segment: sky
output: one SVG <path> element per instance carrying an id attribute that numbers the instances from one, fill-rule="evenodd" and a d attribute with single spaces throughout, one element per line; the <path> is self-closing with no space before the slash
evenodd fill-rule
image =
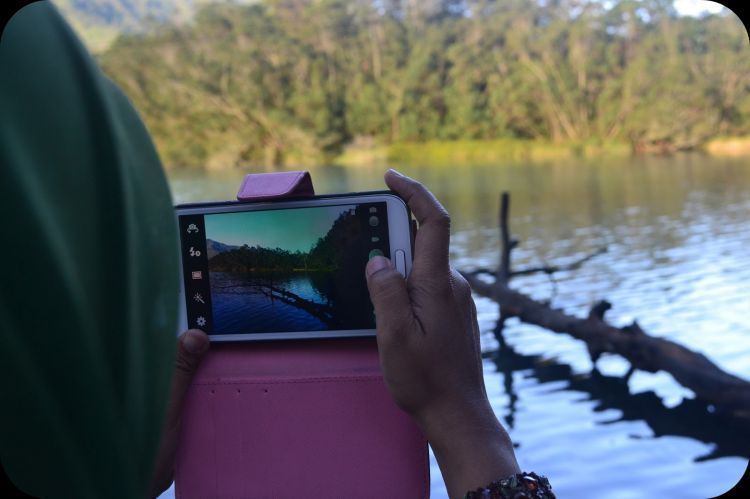
<path id="1" fill-rule="evenodd" d="M 710 13 L 713 14 L 718 13 L 725 9 L 725 7 L 718 3 L 706 0 L 675 0 L 673 5 L 679 14 L 691 16 L 699 16 L 706 13 Z"/>
<path id="2" fill-rule="evenodd" d="M 237 246 L 245 244 L 252 246 L 258 245 L 263 247 L 272 248 L 278 247 L 290 251 L 308 251 L 318 239 L 326 234 L 340 214 L 355 207 L 355 205 L 332 206 L 294 209 L 214 214 L 204 216 L 206 234 L 206 238 L 226 244 Z"/>

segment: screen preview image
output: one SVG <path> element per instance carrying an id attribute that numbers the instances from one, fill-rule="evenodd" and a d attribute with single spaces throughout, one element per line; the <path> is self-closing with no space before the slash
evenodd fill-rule
<path id="1" fill-rule="evenodd" d="M 374 255 L 390 256 L 386 202 L 182 216 L 183 256 L 188 319 L 190 327 L 201 327 L 210 334 L 229 334 L 374 329 L 374 317 L 364 275 L 365 264 Z M 199 241 L 190 241 L 190 223 L 202 235 Z"/>

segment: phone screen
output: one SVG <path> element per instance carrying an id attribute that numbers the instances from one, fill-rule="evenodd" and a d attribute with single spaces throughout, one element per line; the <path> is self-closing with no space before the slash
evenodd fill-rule
<path id="1" fill-rule="evenodd" d="M 375 329 L 374 316 L 363 271 L 368 260 L 373 255 L 390 256 L 387 204 L 383 202 L 201 214 L 179 215 L 179 222 L 188 326 L 199 328 L 213 335 Z"/>

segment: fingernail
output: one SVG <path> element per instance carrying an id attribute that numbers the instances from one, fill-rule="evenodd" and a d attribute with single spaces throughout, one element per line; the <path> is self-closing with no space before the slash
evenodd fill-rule
<path id="1" fill-rule="evenodd" d="M 192 354 L 196 354 L 201 353 L 205 346 L 205 341 L 199 332 L 192 330 L 188 330 L 185 334 L 182 343 L 186 351 Z"/>
<path id="2" fill-rule="evenodd" d="M 367 264 L 366 269 L 366 273 L 368 277 L 381 270 L 387 269 L 391 267 L 390 260 L 382 256 L 377 255 L 372 257 Z"/>
<path id="3" fill-rule="evenodd" d="M 405 175 L 404 175 L 398 171 L 392 168 L 390 168 L 389 171 L 390 172 L 400 177 L 405 177 Z"/>

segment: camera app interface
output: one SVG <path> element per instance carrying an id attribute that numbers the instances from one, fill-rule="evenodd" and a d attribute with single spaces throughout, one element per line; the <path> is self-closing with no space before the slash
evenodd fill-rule
<path id="1" fill-rule="evenodd" d="M 390 257 L 386 202 L 374 203 L 180 216 L 183 268 L 189 327 L 197 327 L 211 334 L 231 334 L 372 329 L 375 325 L 363 270 L 369 258 L 375 255 Z"/>

